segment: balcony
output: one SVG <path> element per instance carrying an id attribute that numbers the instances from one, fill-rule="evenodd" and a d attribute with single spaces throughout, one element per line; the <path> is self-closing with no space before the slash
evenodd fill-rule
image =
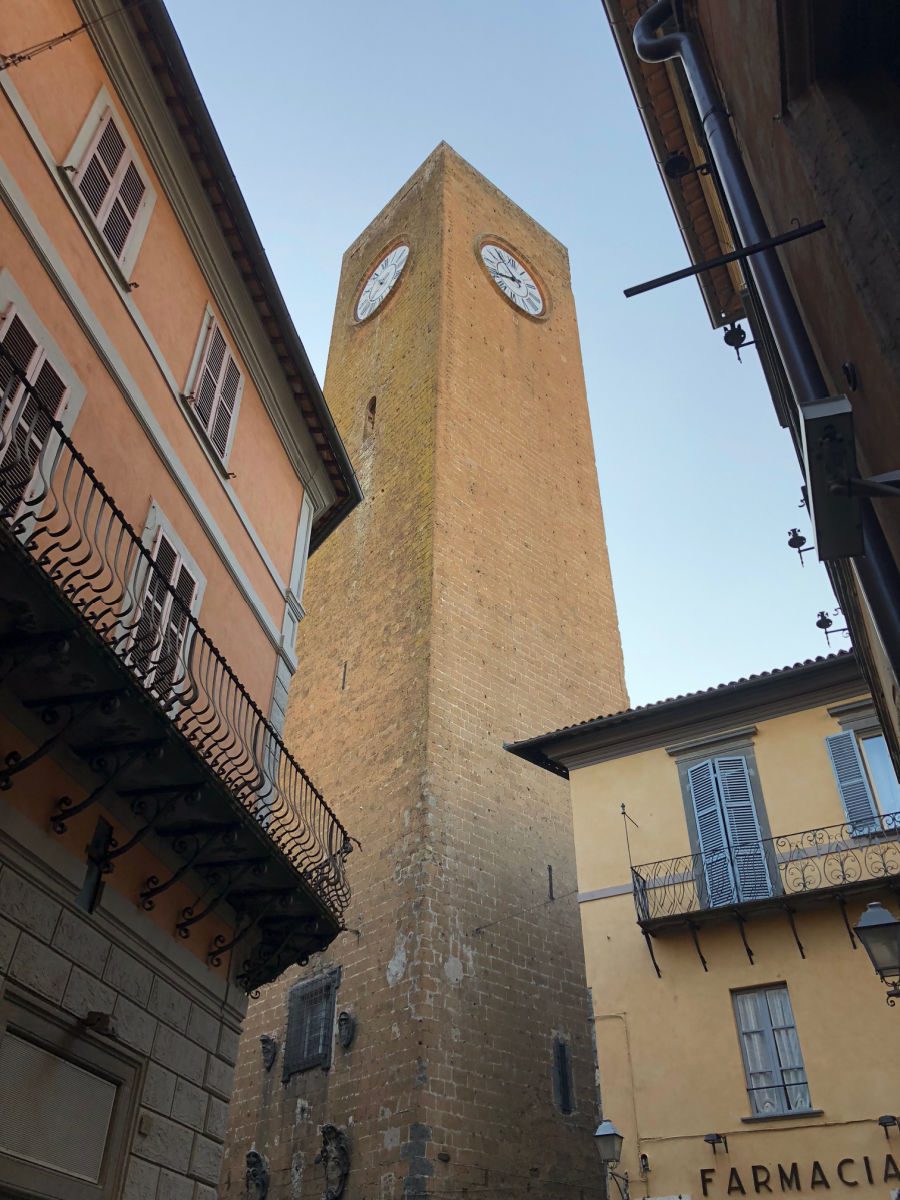
<path id="1" fill-rule="evenodd" d="M 843 909 L 846 896 L 883 889 L 886 884 L 900 885 L 900 814 L 888 814 L 861 823 L 823 827 L 747 843 L 716 854 L 691 854 L 631 867 L 637 921 L 646 935 L 674 926 L 689 926 L 694 932 L 700 924 L 731 918 L 738 920 L 743 936 L 743 922 L 751 915 L 773 909 L 787 912 L 796 936 L 792 914 L 796 908 L 833 898 Z"/>
<path id="2" fill-rule="evenodd" d="M 174 884 L 191 886 L 194 901 L 182 910 L 173 933 L 187 939 L 205 915 L 228 914 L 234 937 L 218 937 L 203 951 L 214 966 L 233 953 L 234 973 L 249 992 L 330 943 L 342 928 L 349 893 L 344 864 L 352 844 L 343 826 L 191 612 L 177 580 L 174 587 L 53 414 L 45 396 L 30 386 L 0 346 L 0 676 L 4 711 L 29 739 L 0 751 L 0 791 L 27 785 L 27 772 L 47 755 L 67 754 L 84 793 L 54 799 L 50 825 L 61 836 L 80 813 L 102 809 L 129 832 L 123 840 L 102 816 L 87 851 L 85 893 L 89 910 L 96 905 L 102 884 L 122 856 L 142 842 L 171 871 L 147 878 L 135 899 L 146 911 Z"/>

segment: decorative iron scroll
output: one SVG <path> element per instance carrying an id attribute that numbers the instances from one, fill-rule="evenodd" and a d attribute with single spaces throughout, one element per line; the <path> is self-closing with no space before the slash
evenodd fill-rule
<path id="1" fill-rule="evenodd" d="M 692 854 L 632 867 L 633 893 L 638 919 L 641 924 L 762 900 L 792 897 L 824 890 L 835 890 L 883 880 L 900 879 L 900 814 L 894 813 L 855 822 L 781 835 L 747 846 L 731 847 L 714 855 Z M 741 895 L 741 880 L 747 876 L 741 857 L 753 856 L 758 862 L 761 851 L 772 887 L 768 896 L 760 895 L 758 875 L 752 895 Z M 708 880 L 715 877 L 715 903 Z M 723 871 L 723 859 L 729 870 Z"/>
<path id="2" fill-rule="evenodd" d="M 350 898 L 344 862 L 352 846 L 347 832 L 207 634 L 155 562 L 151 554 L 63 428 L 0 345 L 0 534 L 16 543 L 52 581 L 78 615 L 127 666 L 133 678 L 288 859 L 304 875 L 324 903 L 340 919 Z M 169 615 L 163 626 L 147 612 L 170 596 Z"/>

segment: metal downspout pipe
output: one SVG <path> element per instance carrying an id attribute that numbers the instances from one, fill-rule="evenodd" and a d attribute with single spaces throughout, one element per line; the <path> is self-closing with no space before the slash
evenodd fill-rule
<path id="1" fill-rule="evenodd" d="M 682 62 L 704 130 L 711 159 L 715 165 L 739 237 L 744 246 L 765 240 L 771 236 L 731 128 L 728 114 L 709 71 L 691 35 L 677 30 L 659 37 L 656 32 L 673 14 L 672 0 L 658 0 L 636 23 L 632 36 L 637 54 L 645 62 L 661 62 L 678 57 Z M 830 393 L 776 250 L 770 248 L 745 260 L 752 275 L 798 407 L 805 401 L 825 397 Z M 861 503 L 864 557 L 853 560 L 895 676 L 900 678 L 900 575 L 870 501 L 864 498 Z"/>

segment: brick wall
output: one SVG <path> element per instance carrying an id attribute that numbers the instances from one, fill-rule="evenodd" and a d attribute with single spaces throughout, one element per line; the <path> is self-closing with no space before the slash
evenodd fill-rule
<path id="1" fill-rule="evenodd" d="M 318 552 L 310 564 L 287 735 L 363 846 L 349 861 L 355 897 L 346 932 L 310 971 L 341 963 L 337 1008 L 354 1012 L 359 1028 L 350 1049 L 335 1048 L 334 1065 L 281 1082 L 280 1063 L 265 1073 L 257 1038 L 267 1032 L 283 1044 L 288 977 L 253 1002 L 239 1058 L 221 1195 L 241 1197 L 243 1155 L 254 1144 L 269 1157 L 272 1200 L 324 1192 L 319 1130 L 326 1120 L 347 1129 L 354 1153 L 347 1198 L 479 1194 L 598 1194 L 600 1179 L 590 1135 L 596 1113 L 567 786 L 505 753 L 501 743 L 626 704 L 566 253 L 562 246 L 450 150 L 441 146 L 345 255 L 325 391 L 361 477 L 367 501 Z M 503 300 L 479 263 L 476 240 L 485 233 L 502 237 L 526 257 L 548 293 L 548 318 L 531 322 Z M 360 326 L 351 319 L 358 289 L 387 246 L 402 235 L 412 249 L 400 282 L 374 318 Z M 562 1116 L 553 1099 L 553 1042 L 558 1035 L 570 1042 L 576 1112 Z M 548 898 L 548 866 L 553 866 L 555 901 Z M 374 428 L 366 422 L 371 397 L 376 397 Z"/>

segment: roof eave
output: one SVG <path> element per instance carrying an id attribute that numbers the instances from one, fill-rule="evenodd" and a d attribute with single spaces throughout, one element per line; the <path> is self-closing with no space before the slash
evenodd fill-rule
<path id="1" fill-rule="evenodd" d="M 810 699 L 835 688 L 863 692 L 867 689 L 854 652 L 807 661 L 796 666 L 722 685 L 713 689 L 665 700 L 645 707 L 600 717 L 566 729 L 551 732 L 503 746 L 510 752 L 546 770 L 569 777 L 569 765 L 573 759 L 595 751 L 614 751 L 607 756 L 633 752 L 632 748 L 655 734 L 674 734 L 677 729 L 714 717 L 725 722 L 778 700 L 796 701 L 798 707 L 809 706 Z"/>
<path id="2" fill-rule="evenodd" d="M 272 339 L 279 356 L 288 359 L 296 374 L 286 370 L 286 375 L 312 435 L 317 450 L 332 480 L 336 498 L 334 503 L 317 517 L 313 527 L 310 549 L 311 553 L 363 499 L 362 489 L 276 279 L 258 233 L 169 14 L 162 0 L 145 0 L 139 5 L 129 5 L 139 41 L 142 35 L 138 23 L 141 18 L 151 31 L 191 120 L 209 167 L 222 193 L 255 277 L 259 282 L 264 303 L 277 327 L 278 337 Z"/>

